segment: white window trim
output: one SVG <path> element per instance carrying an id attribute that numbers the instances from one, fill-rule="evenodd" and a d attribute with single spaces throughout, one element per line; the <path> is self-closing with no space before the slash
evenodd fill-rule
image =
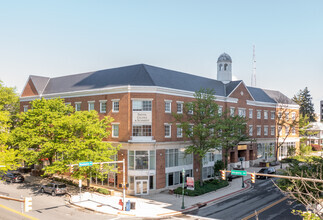
<path id="1" fill-rule="evenodd" d="M 271 135 L 275 135 L 275 126 L 271 126 L 271 130 L 272 132 L 272 128 L 274 128 L 274 132 L 273 133 L 271 132 Z"/>
<path id="2" fill-rule="evenodd" d="M 238 108 L 238 113 L 240 117 L 240 114 L 239 113 L 241 109 L 244 113 L 245 114 L 241 116 L 245 118 L 246 116 L 246 108 Z"/>
<path id="3" fill-rule="evenodd" d="M 269 132 L 269 127 L 268 126 L 264 126 L 264 135 L 267 136 L 268 136 Z M 267 135 L 265 132 L 267 129 Z"/>
<path id="4" fill-rule="evenodd" d="M 248 114 L 249 116 L 248 117 L 249 117 L 249 119 L 252 119 L 253 118 L 253 109 L 249 109 Z M 250 111 L 252 111 L 252 114 L 250 115 Z M 250 117 L 251 116 L 251 117 Z"/>
<path id="5" fill-rule="evenodd" d="M 183 114 L 183 103 L 185 102 L 181 101 L 176 101 L 176 104 L 177 104 L 181 104 L 181 110 L 179 113 L 177 106 L 177 105 L 176 106 L 176 112 L 179 114 Z"/>
<path id="6" fill-rule="evenodd" d="M 256 130 L 257 136 L 261 136 L 261 125 L 257 125 L 257 132 Z M 258 134 L 258 128 L 260 128 L 260 134 Z"/>
<path id="7" fill-rule="evenodd" d="M 71 105 L 71 102 L 65 102 L 66 107 L 67 105 Z"/>
<path id="8" fill-rule="evenodd" d="M 218 110 L 218 114 L 221 115 L 222 115 L 223 111 L 223 106 L 221 105 L 219 105 Z"/>
<path id="9" fill-rule="evenodd" d="M 96 102 L 94 101 L 88 101 L 88 111 L 90 111 L 90 104 L 94 104 Z M 94 107 L 93 111 L 95 109 Z"/>
<path id="10" fill-rule="evenodd" d="M 261 119 L 261 110 L 257 110 L 257 113 L 256 118 L 258 119 Z M 258 117 L 258 113 L 260 113 L 260 114 L 259 118 Z"/>
<path id="11" fill-rule="evenodd" d="M 99 101 L 100 103 L 100 113 L 106 113 L 106 111 L 102 111 L 102 103 L 108 104 L 107 103 L 107 100 L 101 100 Z M 107 109 L 107 104 L 106 106 Z"/>
<path id="12" fill-rule="evenodd" d="M 111 100 L 112 104 L 112 112 L 114 113 L 118 113 L 120 109 L 120 99 L 113 99 Z M 119 102 L 119 110 L 118 111 L 114 110 L 114 102 Z"/>
<path id="13" fill-rule="evenodd" d="M 118 125 L 119 129 L 119 134 L 120 132 L 120 125 L 119 127 L 120 123 L 118 122 L 115 122 L 111 123 L 113 129 L 113 125 Z M 112 135 L 111 133 L 112 138 L 117 138 L 120 136 L 118 135 L 119 136 L 114 136 L 114 133 L 112 128 Z"/>
<path id="14" fill-rule="evenodd" d="M 178 125 L 179 125 L 181 124 L 176 124 L 177 128 L 176 126 L 176 134 L 177 138 L 182 138 L 183 136 L 183 129 L 178 127 Z M 177 131 L 177 129 L 181 129 L 181 134 L 182 135 L 178 136 Z"/>
<path id="15" fill-rule="evenodd" d="M 170 104 L 170 111 L 166 111 L 166 110 L 165 108 L 165 113 L 171 113 L 171 105 L 172 107 L 171 103 L 172 105 L 172 100 L 164 100 L 165 106 L 167 102 L 168 103 Z"/>
<path id="16" fill-rule="evenodd" d="M 249 125 L 249 136 L 253 136 L 253 125 Z"/>
<path id="17" fill-rule="evenodd" d="M 292 112 L 291 116 L 292 120 L 296 120 L 296 113 L 294 112 Z"/>
<path id="18" fill-rule="evenodd" d="M 76 102 L 74 103 L 75 111 L 77 111 L 76 105 L 77 106 L 79 103 L 80 105 L 80 110 L 78 111 L 81 111 L 81 103 L 83 102 Z"/>
<path id="19" fill-rule="evenodd" d="M 271 116 L 270 115 L 271 119 L 272 120 L 276 119 L 275 118 L 275 112 L 276 111 L 271 111 L 271 112 Z M 272 114 L 274 117 L 272 117 L 271 118 Z M 273 114 L 272 113 L 274 113 L 274 114 Z"/>
<path id="20" fill-rule="evenodd" d="M 28 105 L 24 105 L 23 108 L 24 112 L 27 112 L 28 111 Z M 25 107 L 27 110 L 27 111 L 25 111 Z"/>
<path id="21" fill-rule="evenodd" d="M 264 110 L 264 118 L 266 121 L 269 117 L 268 112 L 267 110 Z M 266 116 L 267 114 L 267 118 Z"/>
<path id="22" fill-rule="evenodd" d="M 165 134 L 165 138 L 171 138 L 171 124 L 169 123 L 164 123 L 164 126 L 169 126 L 169 136 L 166 136 Z M 165 130 L 165 127 L 164 128 Z"/>

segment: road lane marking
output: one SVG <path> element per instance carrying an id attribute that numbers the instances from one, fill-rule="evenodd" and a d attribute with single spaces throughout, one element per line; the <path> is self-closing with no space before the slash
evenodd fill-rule
<path id="1" fill-rule="evenodd" d="M 39 220 L 37 218 L 30 216 L 15 210 L 0 204 L 0 207 L 12 212 L 16 213 L 17 214 L 25 217 L 29 219 L 35 220 Z"/>
<path id="2" fill-rule="evenodd" d="M 269 205 L 258 211 L 257 212 L 257 214 L 260 214 L 261 213 L 272 207 L 281 202 L 289 198 L 287 197 L 285 197 Z M 256 214 L 256 213 L 254 213 L 242 219 L 243 220 L 247 220 L 255 216 Z"/>

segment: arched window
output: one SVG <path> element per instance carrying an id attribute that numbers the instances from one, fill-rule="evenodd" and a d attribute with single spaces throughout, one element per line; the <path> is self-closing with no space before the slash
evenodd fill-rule
<path id="1" fill-rule="evenodd" d="M 221 63 L 219 66 L 219 70 L 222 71 L 223 69 L 223 65 Z"/>
<path id="2" fill-rule="evenodd" d="M 228 64 L 224 64 L 224 70 L 226 71 L 228 68 Z"/>

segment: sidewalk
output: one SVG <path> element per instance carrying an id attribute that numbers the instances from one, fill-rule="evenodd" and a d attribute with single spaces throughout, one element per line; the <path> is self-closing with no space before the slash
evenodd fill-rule
<path id="1" fill-rule="evenodd" d="M 229 186 L 200 196 L 193 197 L 185 196 L 184 201 L 185 209 L 181 209 L 182 203 L 182 196 L 176 195 L 175 194 L 171 195 L 167 193 L 161 193 L 139 197 L 131 196 L 126 196 L 126 201 L 135 202 L 135 209 L 131 209 L 130 211 L 121 211 L 121 206 L 119 202 L 122 197 L 118 196 L 108 196 L 92 193 L 82 193 L 82 195 L 72 196 L 70 202 L 74 205 L 99 212 L 103 213 L 145 218 L 146 217 L 154 218 L 159 218 L 171 215 L 176 215 L 192 211 L 200 207 L 221 201 L 235 195 L 246 191 L 251 188 L 250 175 L 244 177 L 245 187 L 242 189 L 242 178 L 233 179 Z M 257 172 L 262 168 L 256 167 L 251 167 L 245 170 L 248 172 Z M 281 168 L 279 165 L 275 166 L 276 170 Z"/>

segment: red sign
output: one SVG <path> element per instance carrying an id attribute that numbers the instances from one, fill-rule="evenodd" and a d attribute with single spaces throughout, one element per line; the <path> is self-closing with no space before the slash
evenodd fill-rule
<path id="1" fill-rule="evenodd" d="M 194 177 L 187 177 L 187 189 L 190 190 L 194 190 Z"/>

